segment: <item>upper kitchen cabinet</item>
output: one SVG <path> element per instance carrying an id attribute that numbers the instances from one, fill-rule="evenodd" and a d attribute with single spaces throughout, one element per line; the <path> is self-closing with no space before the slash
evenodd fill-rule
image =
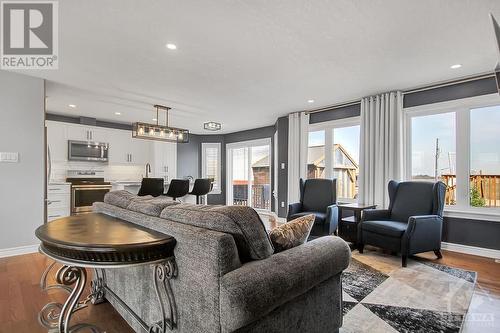
<path id="1" fill-rule="evenodd" d="M 100 128 L 92 126 L 79 125 L 75 124 L 67 124 L 67 132 L 68 140 L 84 141 L 101 142 L 108 142 L 108 131 L 104 128 Z"/>
<path id="2" fill-rule="evenodd" d="M 118 164 L 129 164 L 142 165 L 149 162 L 149 154 L 151 142 L 150 141 L 137 139 L 132 138 L 130 131 L 120 130 L 113 130 L 108 130 L 109 148 L 109 163 Z"/>
<path id="3" fill-rule="evenodd" d="M 50 155 L 52 161 L 67 161 L 68 157 L 68 150 L 66 128 L 66 124 L 61 122 L 51 121 L 46 121 L 47 133 L 47 142 Z"/>
<path id="4" fill-rule="evenodd" d="M 177 177 L 176 167 L 177 169 L 177 143 L 171 142 L 154 141 L 152 145 L 152 150 L 150 154 L 152 157 L 151 165 L 152 164 L 153 177 L 164 178 L 167 183 L 172 179 Z"/>

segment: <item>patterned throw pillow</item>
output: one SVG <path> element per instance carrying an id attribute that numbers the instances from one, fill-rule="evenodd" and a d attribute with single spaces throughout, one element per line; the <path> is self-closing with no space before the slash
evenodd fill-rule
<path id="1" fill-rule="evenodd" d="M 276 253 L 304 244 L 307 240 L 314 224 L 315 217 L 314 214 L 309 214 L 295 219 L 284 224 L 274 229 L 270 232 L 270 237 Z"/>

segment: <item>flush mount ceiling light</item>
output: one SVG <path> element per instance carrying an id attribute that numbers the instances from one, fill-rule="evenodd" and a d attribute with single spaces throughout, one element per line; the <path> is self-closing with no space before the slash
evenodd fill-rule
<path id="1" fill-rule="evenodd" d="M 121 112 L 116 112 L 113 114 L 117 115 L 121 115 Z"/>
<path id="2" fill-rule="evenodd" d="M 172 50 L 176 50 L 177 48 L 177 46 L 176 45 L 171 43 L 167 43 L 166 46 L 168 49 Z"/>
<path id="3" fill-rule="evenodd" d="M 152 124 L 140 122 L 133 123 L 132 128 L 132 137 L 137 138 L 151 140 L 165 141 L 181 143 L 185 143 L 189 142 L 189 131 L 185 129 L 170 127 L 168 122 L 170 117 L 168 117 L 170 108 L 162 105 L 154 105 L 156 112 L 156 124 Z M 160 110 L 166 112 L 165 125 L 160 125 L 158 121 L 159 117 Z"/>
<path id="4" fill-rule="evenodd" d="M 307 102 L 311 104 L 315 102 L 315 100 L 313 99 L 309 99 Z"/>
<path id="5" fill-rule="evenodd" d="M 76 105 L 74 104 L 69 104 L 68 106 L 71 108 L 76 108 Z"/>
<path id="6" fill-rule="evenodd" d="M 206 130 L 213 131 L 217 131 L 221 130 L 221 123 L 216 123 L 218 122 L 209 121 L 211 122 L 205 122 L 204 125 L 204 129 Z"/>
<path id="7" fill-rule="evenodd" d="M 452 69 L 457 69 L 463 66 L 460 64 L 455 64 L 449 67 Z"/>

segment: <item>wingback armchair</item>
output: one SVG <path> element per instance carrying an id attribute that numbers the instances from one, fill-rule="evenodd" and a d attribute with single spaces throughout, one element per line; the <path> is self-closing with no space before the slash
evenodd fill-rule
<path id="1" fill-rule="evenodd" d="M 287 221 L 306 215 L 311 214 L 315 214 L 315 220 L 314 225 L 311 231 L 311 236 L 322 236 L 336 234 L 338 222 L 338 211 L 336 193 L 336 179 L 308 179 L 306 180 L 300 179 L 300 202 L 296 203 L 290 204 L 288 210 Z"/>
<path id="2" fill-rule="evenodd" d="M 415 181 L 403 182 L 389 181 L 388 188 L 390 203 L 387 210 L 366 210 L 358 227 L 358 252 L 363 253 L 364 245 L 368 244 L 400 253 L 402 257 L 402 266 L 406 268 L 408 256 L 423 252 L 434 251 L 438 259 L 442 258 L 441 251 L 441 243 L 444 201 L 446 186 L 443 182 L 423 182 Z"/>

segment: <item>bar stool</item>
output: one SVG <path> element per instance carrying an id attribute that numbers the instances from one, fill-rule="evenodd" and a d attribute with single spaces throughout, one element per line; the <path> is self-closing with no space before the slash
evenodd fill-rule
<path id="1" fill-rule="evenodd" d="M 195 195 L 196 197 L 196 204 L 200 204 L 202 196 L 206 195 L 211 191 L 213 187 L 213 183 L 211 179 L 207 178 L 202 178 L 200 179 L 196 179 L 194 183 L 194 185 L 190 193 L 188 194 Z"/>
<path id="2" fill-rule="evenodd" d="M 165 196 L 170 197 L 171 197 L 175 200 L 178 198 L 185 196 L 189 191 L 189 180 L 187 179 L 172 179 L 170 182 L 168 190 Z"/>
<path id="3" fill-rule="evenodd" d="M 154 197 L 161 196 L 164 192 L 164 179 L 162 178 L 143 178 L 141 184 L 141 186 L 138 193 L 138 196 L 143 196 L 150 195 Z"/>

